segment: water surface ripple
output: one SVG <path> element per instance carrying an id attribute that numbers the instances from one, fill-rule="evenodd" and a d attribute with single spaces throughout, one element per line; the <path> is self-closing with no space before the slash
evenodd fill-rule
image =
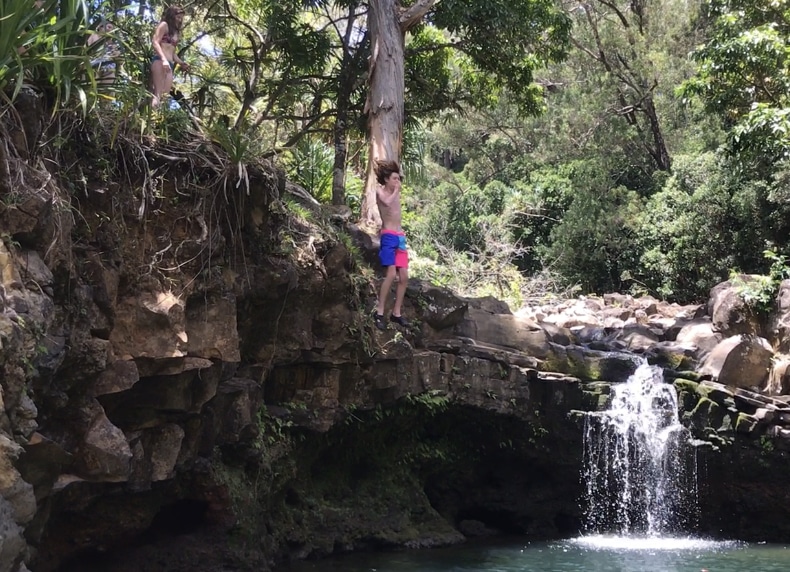
<path id="1" fill-rule="evenodd" d="M 701 572 L 790 572 L 790 547 L 782 545 L 750 544 L 734 541 L 716 541 L 679 537 L 674 538 L 628 537 L 606 536 L 588 536 L 556 542 L 496 545 L 471 545 L 441 549 L 372 554 L 358 554 L 314 562 L 299 563 L 288 569 L 294 572 L 319 571 L 370 572 Z"/>

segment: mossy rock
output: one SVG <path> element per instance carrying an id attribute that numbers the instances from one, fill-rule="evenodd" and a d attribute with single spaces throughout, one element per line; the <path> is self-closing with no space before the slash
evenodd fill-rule
<path id="1" fill-rule="evenodd" d="M 679 404 L 683 411 L 691 411 L 696 405 L 699 398 L 698 387 L 699 383 L 686 379 L 676 379 L 673 384 L 677 391 Z"/>
<path id="2" fill-rule="evenodd" d="M 611 394 L 611 383 L 604 381 L 594 381 L 594 382 L 583 383 L 583 390 L 591 392 L 598 394 Z"/>
<path id="3" fill-rule="evenodd" d="M 759 423 L 758 419 L 753 416 L 741 412 L 738 415 L 735 425 L 736 432 L 744 434 L 752 434 L 756 433 Z"/>
<path id="4" fill-rule="evenodd" d="M 694 371 L 688 370 L 682 370 L 674 371 L 668 370 L 664 372 L 665 378 L 676 379 L 681 379 L 698 383 L 703 381 L 704 376 L 701 374 Z"/>
<path id="5" fill-rule="evenodd" d="M 609 406 L 611 391 L 611 383 L 602 381 L 583 383 L 583 402 L 588 411 L 599 411 L 604 410 Z"/>
<path id="6" fill-rule="evenodd" d="M 690 414 L 690 418 L 692 422 L 697 428 L 701 429 L 705 427 L 716 427 L 720 425 L 720 421 L 723 416 L 720 406 L 712 400 L 703 396 L 698 402 Z"/>
<path id="7" fill-rule="evenodd" d="M 688 412 L 692 410 L 696 406 L 698 399 L 698 394 L 687 391 L 681 391 L 678 396 L 678 400 L 681 410 Z"/>
<path id="8" fill-rule="evenodd" d="M 674 380 L 673 384 L 679 392 L 685 391 L 690 392 L 695 394 L 699 394 L 698 388 L 700 383 L 686 378 L 679 378 Z"/>
<path id="9" fill-rule="evenodd" d="M 564 373 L 578 378 L 584 381 L 603 381 L 624 382 L 633 374 L 637 367 L 637 362 L 627 355 L 592 350 L 576 346 L 560 347 L 554 345 L 552 350 L 541 365 L 541 370 Z"/>
<path id="10" fill-rule="evenodd" d="M 715 402 L 726 408 L 735 407 L 735 402 L 734 395 L 730 390 L 723 387 L 720 387 L 703 384 L 699 384 L 697 387 L 697 391 L 700 396 L 710 399 Z"/>
<path id="11" fill-rule="evenodd" d="M 563 354 L 559 354 L 555 353 L 547 357 L 541 365 L 541 369 L 545 371 L 558 372 L 568 374 L 583 380 L 602 380 L 601 372 L 596 363 L 587 363 L 581 352 L 569 351 Z"/>
<path id="12" fill-rule="evenodd" d="M 603 411 L 609 408 L 608 407 L 610 402 L 610 396 L 607 394 L 601 394 L 589 392 L 583 392 L 583 396 L 582 401 L 584 406 L 587 411 Z"/>
<path id="13" fill-rule="evenodd" d="M 648 357 L 648 364 L 659 366 L 666 370 L 665 375 L 670 378 L 670 372 L 680 370 L 686 370 L 690 367 L 694 367 L 694 358 L 675 351 L 662 351 L 659 347 L 653 354 Z"/>

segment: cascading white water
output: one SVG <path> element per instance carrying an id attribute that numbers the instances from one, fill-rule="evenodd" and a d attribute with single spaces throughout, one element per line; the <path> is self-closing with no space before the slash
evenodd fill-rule
<path id="1" fill-rule="evenodd" d="M 609 410 L 590 414 L 586 417 L 584 446 L 588 533 L 659 536 L 677 533 L 696 518 L 696 466 L 687 431 L 679 422 L 677 396 L 674 385 L 664 383 L 662 369 L 643 362 L 626 383 L 611 385 L 612 396 Z"/>

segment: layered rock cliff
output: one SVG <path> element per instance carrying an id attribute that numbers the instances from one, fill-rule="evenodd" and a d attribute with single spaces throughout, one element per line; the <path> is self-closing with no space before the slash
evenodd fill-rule
<path id="1" fill-rule="evenodd" d="M 582 413 L 606 407 L 609 383 L 624 382 L 642 358 L 663 366 L 678 389 L 687 424 L 700 440 L 699 530 L 710 534 L 778 541 L 790 537 L 783 518 L 790 504 L 785 485 L 790 412 L 783 398 L 783 374 L 768 375 L 774 350 L 785 346 L 780 297 L 775 321 L 750 317 L 738 304 L 687 307 L 615 295 L 532 308 L 518 316 L 494 299 L 468 300 L 415 280 L 408 291 L 406 313 L 415 326 L 378 332 L 369 317 L 375 295 L 375 272 L 366 259 L 372 240 L 337 213 L 294 203 L 278 170 L 251 168 L 242 179 L 232 164 L 205 161 L 208 143 L 148 145 L 119 140 L 110 152 L 117 164 L 117 180 L 107 180 L 106 155 L 78 128 L 77 145 L 27 155 L 5 140 L 13 180 L 0 200 L 0 368 L 0 572 L 68 570 L 222 570 L 248 565 L 259 570 L 292 558 L 318 557 L 342 551 L 446 544 L 485 534 L 515 533 L 546 539 L 577 533 L 582 527 Z"/>

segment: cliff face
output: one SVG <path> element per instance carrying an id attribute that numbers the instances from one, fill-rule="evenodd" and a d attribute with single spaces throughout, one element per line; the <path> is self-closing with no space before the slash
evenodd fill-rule
<path id="1" fill-rule="evenodd" d="M 209 569 L 226 557 L 260 566 L 270 561 L 366 547 L 445 544 L 462 540 L 455 521 L 502 520 L 503 528 L 555 535 L 557 503 L 569 523 L 577 521 L 578 478 L 549 455 L 544 438 L 553 424 L 574 435 L 564 414 L 540 419 L 540 408 L 554 401 L 580 404 L 579 381 L 541 379 L 535 358 L 511 348 L 482 347 L 436 334 L 465 320 L 469 303 L 441 291 L 416 285 L 410 293 L 409 314 L 429 317 L 420 330 L 378 332 L 368 316 L 373 298 L 372 274 L 340 238 L 343 232 L 314 213 L 304 220 L 279 212 L 282 181 L 274 171 L 253 177 L 249 195 L 226 200 L 218 187 L 201 187 L 195 182 L 208 175 L 167 159 L 159 166 L 165 172 L 158 195 L 146 195 L 143 188 L 90 181 L 82 197 L 52 182 L 41 193 L 20 187 L 18 202 L 4 202 L 2 357 L 2 504 L 4 528 L 0 570 L 115 568 Z M 148 158 L 184 156 L 180 149 L 158 149 Z M 504 309 L 491 300 L 475 309 L 491 315 Z M 42 164 L 30 163 L 31 176 L 46 177 Z M 474 486 L 479 499 L 464 499 L 467 486 Z M 133 548 L 140 559 L 112 555 Z M 563 463 L 573 467 L 579 454 L 569 452 Z M 450 471 L 456 481 L 428 478 Z M 537 492 L 520 490 L 529 481 Z"/>
<path id="2" fill-rule="evenodd" d="M 52 155 L 27 156 L 7 140 L 4 147 L 16 178 L 0 201 L 2 311 L 0 327 L 0 572 L 67 570 L 218 570 L 246 563 L 259 569 L 281 560 L 373 548 L 448 544 L 479 535 L 513 532 L 543 539 L 576 533 L 581 527 L 582 412 L 606 407 L 606 383 L 623 381 L 637 366 L 629 350 L 641 353 L 684 378 L 701 360 L 707 337 L 685 347 L 676 343 L 681 326 L 698 324 L 705 310 L 636 301 L 599 302 L 602 315 L 614 308 L 623 324 L 606 331 L 515 316 L 497 300 L 466 300 L 416 281 L 408 291 L 406 313 L 416 326 L 379 332 L 369 319 L 376 288 L 364 259 L 369 239 L 337 216 L 311 207 L 286 208 L 283 177 L 274 170 L 248 170 L 249 183 L 234 179 L 234 167 L 204 161 L 205 147 L 174 143 L 155 147 L 117 141 L 118 181 L 107 181 L 94 145 L 75 146 Z M 677 381 L 690 426 L 710 446 L 699 449 L 707 467 L 700 494 L 703 530 L 747 538 L 772 531 L 769 524 L 790 506 L 785 490 L 784 404 L 742 389 L 740 401 L 729 389 Z M 50 176 L 51 165 L 80 165 L 82 179 L 71 168 Z M 769 417 L 754 414 L 768 405 L 776 412 Z M 786 538 L 784 529 L 775 527 L 772 538 Z"/>

